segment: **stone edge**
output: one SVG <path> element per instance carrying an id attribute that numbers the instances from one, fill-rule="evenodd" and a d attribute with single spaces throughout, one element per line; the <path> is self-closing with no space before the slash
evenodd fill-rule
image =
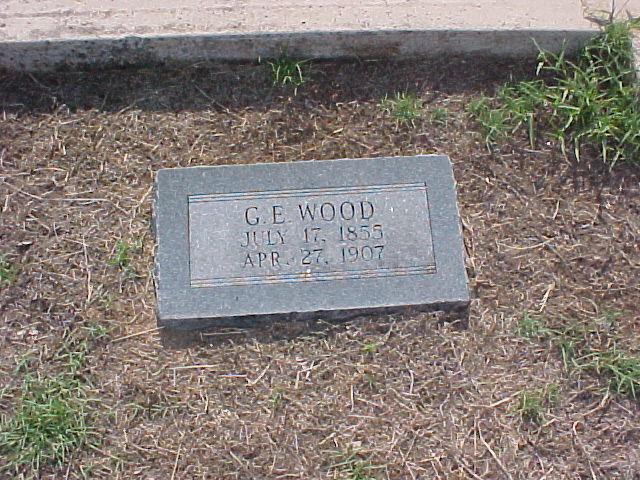
<path id="1" fill-rule="evenodd" d="M 163 320 L 157 317 L 158 326 L 169 331 L 181 331 L 204 330 L 212 328 L 252 328 L 275 322 L 302 322 L 320 319 L 329 322 L 340 322 L 359 317 L 372 315 L 379 316 L 385 316 L 395 314 L 402 314 L 409 315 L 417 313 L 432 313 L 441 312 L 452 319 L 459 321 L 463 325 L 467 325 L 469 317 L 470 299 L 463 299 L 441 303 L 418 305 L 409 305 L 401 306 L 335 310 L 329 311 L 321 310 L 310 312 L 294 312 L 286 314 L 281 313 L 258 315 L 250 315 L 201 319 L 200 318 L 173 320 Z"/>
<path id="2" fill-rule="evenodd" d="M 472 299 L 469 287 L 466 252 L 457 195 L 454 204 L 458 221 L 458 236 L 462 258 L 463 272 L 466 288 L 465 295 L 458 295 L 432 303 L 365 307 L 330 310 L 323 309 L 285 313 L 281 312 L 275 313 L 224 316 L 207 318 L 163 318 L 159 309 L 158 292 L 159 271 L 157 259 L 158 239 L 157 235 L 159 218 L 158 214 L 159 188 L 158 176 L 160 171 L 156 171 L 154 177 L 151 228 L 154 239 L 154 257 L 153 274 L 155 305 L 155 315 L 158 327 L 162 328 L 167 332 L 201 331 L 214 328 L 251 328 L 282 321 L 287 322 L 306 322 L 320 319 L 330 322 L 340 322 L 367 315 L 385 316 L 395 314 L 435 313 L 444 315 L 449 321 L 456 322 L 463 326 L 468 325 L 469 310 Z M 450 161 L 447 156 L 453 186 L 457 191 L 457 184 Z M 236 169 L 237 165 L 215 166 L 215 168 Z M 340 158 L 341 159 L 323 160 L 319 162 L 333 162 L 354 159 Z M 443 155 L 418 155 L 415 157 L 443 157 Z M 195 166 L 186 168 L 192 169 L 211 168 L 210 166 Z M 317 163 L 317 160 L 304 160 L 296 163 Z M 367 157 L 358 160 L 382 158 L 396 158 L 394 157 Z"/>
<path id="3" fill-rule="evenodd" d="M 134 67 L 174 64 L 189 64 L 206 61 L 246 62 L 264 58 L 273 58 L 283 54 L 306 59 L 338 59 L 405 58 L 471 54 L 512 58 L 531 58 L 538 54 L 538 47 L 557 52 L 564 48 L 568 54 L 574 53 L 597 33 L 598 28 L 569 30 L 539 29 L 488 30 L 373 30 L 290 32 L 234 34 L 207 34 L 135 36 L 65 40 L 43 40 L 23 42 L 0 42 L 0 69 L 12 71 L 45 71 Z"/>

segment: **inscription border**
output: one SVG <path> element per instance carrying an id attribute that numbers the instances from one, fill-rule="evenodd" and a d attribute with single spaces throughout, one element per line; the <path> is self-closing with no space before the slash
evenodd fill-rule
<path id="1" fill-rule="evenodd" d="M 312 272 L 286 273 L 274 275 L 223 277 L 213 277 L 201 279 L 194 279 L 191 274 L 191 248 L 190 207 L 187 215 L 188 235 L 188 263 L 190 283 L 191 288 L 207 288 L 231 286 L 240 286 L 283 283 L 296 283 L 322 281 L 408 276 L 413 275 L 429 275 L 437 273 L 435 258 L 435 249 L 431 224 L 431 217 L 427 185 L 425 181 L 414 183 L 401 183 L 358 186 L 317 188 L 307 189 L 292 189 L 257 191 L 238 192 L 215 194 L 195 194 L 187 196 L 187 202 L 189 206 L 193 203 L 202 203 L 244 200 L 259 200 L 273 198 L 285 198 L 289 197 L 302 198 L 310 196 L 356 194 L 373 194 L 390 192 L 419 190 L 424 192 L 427 217 L 427 221 L 429 225 L 428 236 L 433 252 L 434 262 L 417 265 L 393 268 L 362 269 L 352 270 L 337 270 L 326 272 Z"/>

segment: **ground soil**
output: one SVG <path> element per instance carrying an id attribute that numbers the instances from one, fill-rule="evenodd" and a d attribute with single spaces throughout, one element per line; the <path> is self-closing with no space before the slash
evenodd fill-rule
<path id="1" fill-rule="evenodd" d="M 57 368 L 52 355 L 65 334 L 92 323 L 108 327 L 108 334 L 93 345 L 83 374 L 92 387 L 96 446 L 78 451 L 61 467 L 45 466 L 41 478 L 97 478 L 191 479 L 360 478 L 339 463 L 352 452 L 374 469 L 365 472 L 375 479 L 640 478 L 640 404 L 631 399 L 606 391 L 607 382 L 597 375 L 567 371 L 551 342 L 520 337 L 516 327 L 526 311 L 549 322 L 597 322 L 608 312 L 621 312 L 611 332 L 624 350 L 637 353 L 640 347 L 640 213 L 639 168 L 623 166 L 610 174 L 588 157 L 576 166 L 542 138 L 533 149 L 521 135 L 491 153 L 465 110 L 471 98 L 532 67 L 490 60 L 461 58 L 433 61 L 314 64 L 311 80 L 297 92 L 271 86 L 265 65 L 196 65 L 181 69 L 0 76 L 0 252 L 20 269 L 15 283 L 0 290 L 0 383 L 13 393 L 0 400 L 0 413 L 11 416 L 24 372 L 15 374 L 16 365 L 29 354 L 28 370 L 45 374 Z M 468 328 L 423 314 L 359 319 L 335 326 L 273 325 L 254 330 L 213 330 L 180 342 L 156 328 L 152 275 L 153 239 L 150 228 L 153 175 L 159 168 L 412 154 L 437 153 L 451 156 L 457 181 L 473 303 Z M 406 90 L 417 93 L 425 102 L 425 115 L 412 126 L 398 124 L 377 105 L 382 97 Z M 558 400 L 545 406 L 544 421 L 537 425 L 517 413 L 521 391 L 558 386 Z M 134 276 L 110 265 L 117 239 L 142 240 L 142 251 L 133 255 Z M 446 121 L 433 121 L 429 114 L 437 108 L 447 109 Z"/>

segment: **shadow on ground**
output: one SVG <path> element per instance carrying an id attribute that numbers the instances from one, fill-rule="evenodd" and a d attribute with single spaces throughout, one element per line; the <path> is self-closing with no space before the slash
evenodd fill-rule
<path id="1" fill-rule="evenodd" d="M 48 112 L 63 105 L 71 109 L 95 109 L 106 112 L 117 112 L 126 108 L 135 108 L 147 111 L 216 110 L 252 108 L 269 109 L 279 102 L 284 92 L 271 84 L 270 69 L 267 64 L 231 64 L 200 63 L 177 69 L 156 69 L 93 71 L 45 74 L 28 74 L 6 73 L 1 76 L 0 107 L 10 111 Z M 485 88 L 531 73 L 531 64 L 516 63 L 493 57 L 460 56 L 434 59 L 418 59 L 398 61 L 318 62 L 311 64 L 309 84 L 304 87 L 305 95 L 298 97 L 296 102 L 316 104 L 330 100 L 334 103 L 377 100 L 395 91 L 433 91 L 435 96 Z"/>

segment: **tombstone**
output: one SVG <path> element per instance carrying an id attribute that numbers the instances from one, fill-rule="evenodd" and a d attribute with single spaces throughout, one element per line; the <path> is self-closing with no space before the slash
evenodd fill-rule
<path id="1" fill-rule="evenodd" d="M 165 169 L 156 172 L 154 222 L 156 239 L 155 274 L 158 324 L 175 330 L 216 326 L 244 326 L 267 320 L 298 319 L 339 319 L 362 315 L 417 310 L 444 310 L 467 311 L 469 298 L 454 177 L 448 156 L 426 156 L 339 160 Z"/>

